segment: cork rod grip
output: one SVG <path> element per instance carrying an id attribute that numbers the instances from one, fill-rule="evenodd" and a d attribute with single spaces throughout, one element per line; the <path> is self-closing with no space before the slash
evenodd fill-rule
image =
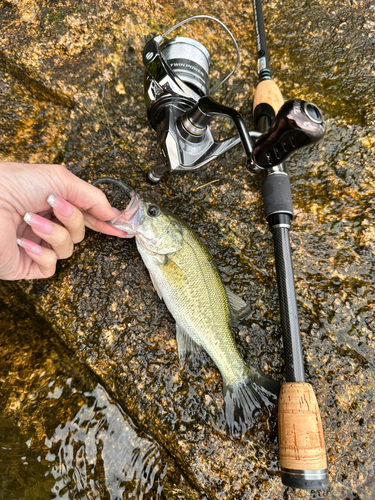
<path id="1" fill-rule="evenodd" d="M 321 417 L 314 391 L 310 384 L 303 382 L 290 382 L 282 385 L 279 400 L 278 418 L 279 440 L 279 455 L 280 467 L 284 484 L 289 486 L 307 489 L 324 488 L 328 486 L 327 463 Z"/>
<path id="2" fill-rule="evenodd" d="M 283 104 L 283 98 L 279 88 L 276 83 L 272 80 L 263 80 L 257 85 L 256 90 L 254 95 L 253 106 L 253 112 L 255 112 L 256 107 L 261 104 L 268 104 L 273 110 L 276 115 L 280 108 Z"/>

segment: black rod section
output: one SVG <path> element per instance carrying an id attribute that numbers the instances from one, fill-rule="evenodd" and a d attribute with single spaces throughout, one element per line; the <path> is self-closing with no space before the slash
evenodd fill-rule
<path id="1" fill-rule="evenodd" d="M 289 177 L 287 172 L 269 172 L 263 181 L 262 192 L 266 219 L 269 225 L 273 235 L 275 262 L 280 310 L 280 319 L 283 338 L 286 378 L 286 382 L 304 382 L 303 353 L 300 332 L 295 288 L 289 236 L 289 230 L 293 212 Z M 258 56 L 258 72 L 260 82 L 271 78 L 261 0 L 254 0 L 254 14 L 257 38 Z M 268 104 L 260 104 L 256 121 L 257 129 L 265 134 L 271 125 L 272 120 Z"/>
<path id="2" fill-rule="evenodd" d="M 254 15 L 255 23 L 257 44 L 258 56 L 258 67 L 259 81 L 271 79 L 271 75 L 269 66 L 269 62 L 268 51 L 266 41 L 266 36 L 263 13 L 261 0 L 253 0 Z"/>
<path id="3" fill-rule="evenodd" d="M 281 224 L 272 227 L 275 261 L 280 310 L 280 317 L 282 330 L 285 362 L 285 374 L 287 382 L 305 382 L 304 371 L 303 356 L 300 332 L 294 279 L 289 236 L 289 228 Z"/>

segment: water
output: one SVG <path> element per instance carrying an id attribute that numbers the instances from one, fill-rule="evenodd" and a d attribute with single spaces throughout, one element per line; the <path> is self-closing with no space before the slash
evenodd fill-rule
<path id="1" fill-rule="evenodd" d="M 98 499 L 107 496 L 111 499 L 126 497 L 141 499 L 146 498 L 157 482 L 161 482 L 165 474 L 165 467 L 160 463 L 160 455 L 156 445 L 139 437 L 124 416 L 120 408 L 111 402 L 104 389 L 99 384 L 93 391 L 84 393 L 85 402 L 73 419 L 58 427 L 51 439 L 46 439 L 45 444 L 50 447 L 45 460 L 55 464 L 50 471 L 56 482 L 51 490 L 58 498 L 73 498 L 85 495 L 89 498 Z M 65 395 L 58 387 L 50 397 L 57 398 Z M 161 487 L 155 487 L 154 499 L 160 498 Z M 98 478 L 98 470 L 103 469 L 104 485 Z M 69 398 L 64 396 L 64 404 L 69 403 Z"/>
<path id="2" fill-rule="evenodd" d="M 60 263 L 54 279 L 0 287 L 5 304 L 15 293 L 23 306 L 31 301 L 53 328 L 32 328 L 15 304 L 7 317 L 3 309 L 2 344 L 11 354 L 2 356 L 1 423 L 3 448 L 1 478 L 9 493 L 25 498 L 71 495 L 94 498 L 158 497 L 172 499 L 279 499 L 314 498 L 366 500 L 375 497 L 374 442 L 374 296 L 375 213 L 373 204 L 375 155 L 374 130 L 374 6 L 371 0 L 265 1 L 265 15 L 272 72 L 285 97 L 310 100 L 320 107 L 327 121 L 327 136 L 317 145 L 298 152 L 288 160 L 295 212 L 291 240 L 307 380 L 313 384 L 321 408 L 331 485 L 327 492 L 294 491 L 281 485 L 278 469 L 277 428 L 275 414 L 263 419 L 241 444 L 227 439 L 223 414 L 220 376 L 209 361 L 179 368 L 175 338 L 175 325 L 155 293 L 132 240 L 124 242 L 89 232 L 70 260 Z M 63 162 L 83 179 L 92 180 L 102 175 L 121 177 L 189 221 L 211 249 L 226 284 L 251 304 L 252 318 L 233 332 L 243 358 L 282 381 L 284 370 L 271 234 L 264 221 L 259 178 L 246 173 L 240 147 L 192 174 L 166 177 L 161 185 L 152 189 L 144 180 L 147 167 L 158 159 L 154 133 L 150 130 L 144 106 L 141 52 L 150 33 L 161 33 L 181 19 L 199 13 L 211 14 L 226 23 L 237 39 L 241 52 L 242 67 L 218 93 L 218 100 L 239 110 L 251 128 L 250 101 L 257 81 L 255 38 L 251 6 L 240 2 L 188 3 L 124 2 L 103 1 L 44 6 L 41 2 L 6 2 L 0 7 L 1 33 L 0 59 L 3 63 L 0 97 L 1 159 L 35 162 Z M 179 34 L 196 37 L 208 48 L 218 72 L 231 65 L 230 44 L 213 25 L 197 24 Z M 62 340 L 70 349 L 68 356 L 60 343 L 44 345 L 46 338 Z M 220 138 L 229 135 L 231 125 L 218 124 Z M 118 193 L 112 200 L 120 209 L 126 202 Z M 137 446 L 142 450 L 136 461 L 130 459 Z"/>
<path id="3" fill-rule="evenodd" d="M 3 433 L 1 437 L 1 481 L 2 499 L 34 498 L 39 500 L 48 499 L 70 499 L 83 498 L 94 499 L 107 498 L 111 499 L 126 498 L 142 499 L 147 498 L 161 499 L 162 484 L 167 467 L 161 463 L 158 447 L 153 443 L 138 436 L 118 406 L 111 402 L 104 389 L 99 385 L 91 392 L 82 393 L 70 387 L 71 379 L 65 383 L 69 388 L 68 394 L 64 388 L 57 388 L 46 396 L 46 399 L 61 399 L 60 405 L 74 407 L 80 398 L 81 409 L 71 419 L 58 425 L 51 437 L 46 437 L 38 454 L 35 449 L 35 437 L 27 439 L 28 431 L 20 433 L 11 420 L 5 416 L 1 418 L 1 428 Z M 50 420 L 44 423 L 49 426 L 57 424 Z M 59 412 L 59 404 L 55 404 L 54 411 Z M 73 400 L 71 393 L 76 394 Z"/>
<path id="4" fill-rule="evenodd" d="M 30 311 L 19 309 L 10 309 L 2 302 L 0 313 L 1 317 L 2 333 L 0 341 L 3 355 L 0 364 L 0 371 L 2 378 L 2 401 L 0 415 L 0 498 L 9 499 L 73 499 L 86 498 L 91 500 L 104 498 L 112 500 L 121 498 L 138 499 L 160 499 L 163 481 L 167 472 L 168 459 L 157 444 L 139 431 L 117 403 L 84 367 L 69 359 L 69 354 L 61 347 L 48 341 L 48 329 L 42 336 L 30 319 Z M 18 318 L 16 325 L 13 314 Z"/>

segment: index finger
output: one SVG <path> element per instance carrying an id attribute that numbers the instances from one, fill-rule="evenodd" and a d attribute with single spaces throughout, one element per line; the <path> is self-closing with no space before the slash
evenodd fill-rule
<path id="1" fill-rule="evenodd" d="M 51 193 L 46 201 L 53 207 L 54 214 L 58 220 L 62 223 L 70 234 L 73 243 L 77 243 L 81 242 L 84 238 L 85 233 L 84 218 L 82 212 L 77 208 L 63 199 Z"/>
<path id="2" fill-rule="evenodd" d="M 86 227 L 98 232 L 105 234 L 122 238 L 130 238 L 134 236 L 127 233 L 121 230 L 115 228 L 103 221 L 96 218 L 91 214 L 87 212 L 82 212 L 84 217 Z"/>

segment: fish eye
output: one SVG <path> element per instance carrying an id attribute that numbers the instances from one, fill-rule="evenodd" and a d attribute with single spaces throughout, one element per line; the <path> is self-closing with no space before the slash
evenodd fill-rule
<path id="1" fill-rule="evenodd" d="M 148 208 L 147 213 L 150 217 L 157 217 L 160 213 L 160 208 L 154 205 L 150 205 Z"/>

